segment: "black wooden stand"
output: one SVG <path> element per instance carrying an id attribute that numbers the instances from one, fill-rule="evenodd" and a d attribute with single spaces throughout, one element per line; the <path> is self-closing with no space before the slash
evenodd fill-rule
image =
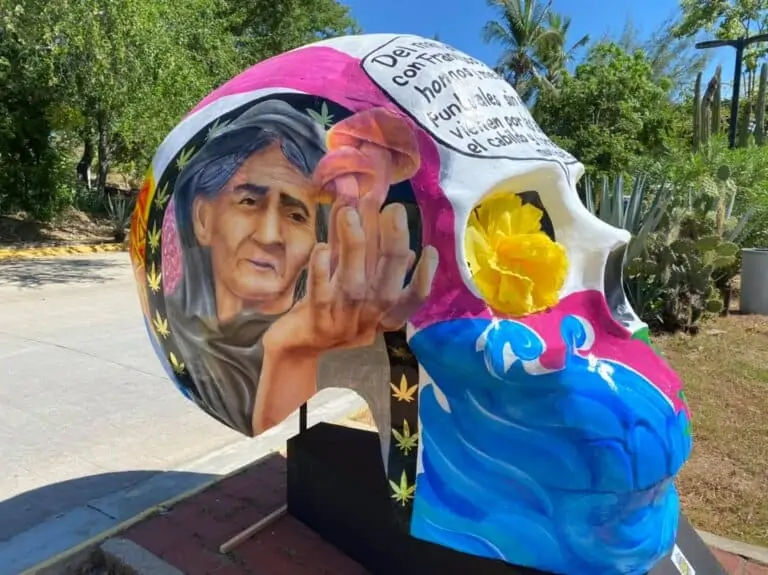
<path id="1" fill-rule="evenodd" d="M 543 572 L 469 555 L 410 537 L 404 527 L 397 524 L 392 512 L 386 478 L 381 459 L 378 434 L 367 431 L 319 422 L 288 441 L 287 486 L 288 511 L 374 575 L 466 575 L 471 572 L 486 575 L 539 574 Z M 713 555 L 685 518 L 681 516 L 677 544 L 698 575 L 727 575 Z M 667 558 L 648 575 L 681 575 L 681 571 Z"/>

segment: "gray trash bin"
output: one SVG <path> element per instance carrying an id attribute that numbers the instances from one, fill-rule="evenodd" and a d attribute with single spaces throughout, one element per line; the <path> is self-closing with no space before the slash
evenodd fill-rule
<path id="1" fill-rule="evenodd" d="M 768 248 L 751 248 L 742 250 L 740 309 L 741 313 L 750 314 L 768 315 Z"/>

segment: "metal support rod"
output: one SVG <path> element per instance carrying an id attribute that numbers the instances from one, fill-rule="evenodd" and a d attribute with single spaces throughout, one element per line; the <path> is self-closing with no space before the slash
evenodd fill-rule
<path id="1" fill-rule="evenodd" d="M 284 516 L 287 512 L 287 505 L 284 505 L 260 520 L 234 536 L 222 544 L 219 549 L 220 553 L 224 554 L 228 553 L 241 544 L 256 535 L 257 533 Z"/>
<path id="2" fill-rule="evenodd" d="M 736 145 L 736 137 L 738 118 L 740 92 L 743 58 L 745 43 L 741 41 L 736 43 L 736 55 L 734 71 L 734 77 L 732 89 L 731 108 L 729 127 L 729 146 L 732 150 Z"/>
<path id="3" fill-rule="evenodd" d="M 304 433 L 307 429 L 307 403 L 305 403 L 300 406 L 299 415 L 299 433 Z"/>
<path id="4" fill-rule="evenodd" d="M 734 76 L 732 88 L 731 111 L 729 123 L 729 147 L 734 148 L 736 144 L 736 135 L 738 115 L 741 79 L 744 50 L 753 43 L 760 43 L 768 41 L 768 34 L 759 34 L 751 37 L 744 37 L 733 40 L 720 40 L 700 42 L 694 46 L 698 49 L 704 49 L 728 46 L 736 49 L 736 58 L 734 72 Z"/>

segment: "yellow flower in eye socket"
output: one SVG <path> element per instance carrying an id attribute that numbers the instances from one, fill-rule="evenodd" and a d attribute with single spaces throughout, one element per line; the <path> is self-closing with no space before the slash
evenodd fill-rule
<path id="1" fill-rule="evenodd" d="M 483 298 L 495 311 L 519 317 L 547 309 L 557 304 L 560 290 L 564 284 L 568 266 L 567 256 L 564 247 L 551 239 L 541 230 L 542 211 L 531 204 L 523 205 L 520 197 L 515 194 L 504 194 L 488 198 L 474 209 L 469 219 L 465 240 L 465 253 L 472 277 Z"/>

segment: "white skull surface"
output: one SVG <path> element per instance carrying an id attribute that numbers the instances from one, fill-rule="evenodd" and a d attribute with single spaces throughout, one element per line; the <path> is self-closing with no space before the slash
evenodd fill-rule
<path id="1" fill-rule="evenodd" d="M 413 536 L 469 553 L 549 571 L 584 574 L 645 573 L 670 550 L 675 538 L 679 507 L 673 480 L 691 450 L 689 415 L 677 376 L 644 340 L 647 331 L 630 307 L 622 289 L 621 266 L 630 235 L 599 220 L 584 207 L 575 189 L 584 167 L 542 133 L 513 89 L 484 64 L 442 43 L 414 36 L 368 35 L 328 40 L 283 54 L 251 68 L 207 97 L 168 137 L 155 157 L 148 181 L 150 201 L 190 141 L 234 110 L 264 99 L 311 95 L 354 113 L 381 108 L 407 118 L 419 146 L 421 167 L 409 181 L 420 213 L 421 243 L 437 251 L 439 263 L 428 298 L 408 323 L 407 340 L 415 359 L 412 375 L 398 365 L 410 353 L 383 355 L 382 339 L 367 349 L 328 352 L 320 366 L 319 387 L 348 386 L 368 400 L 378 425 L 396 507 L 408 515 Z M 564 250 L 568 267 L 554 306 L 514 318 L 484 299 L 467 264 L 466 237 L 473 210 L 485 200 L 507 195 L 535 205 L 543 214 L 544 232 Z M 167 282 L 178 281 L 184 243 L 176 238 L 173 210 L 153 212 L 140 204 L 132 233 L 135 244 L 152 246 L 140 234 L 154 217 L 163 219 L 162 272 Z M 177 287 L 164 285 L 164 296 L 141 289 L 148 324 L 156 319 Z M 149 255 L 133 250 L 137 274 L 149 266 Z M 178 354 L 191 366 L 190 347 L 170 357 L 178 380 Z M 221 418 L 216 408 L 192 393 L 202 408 Z M 542 277 L 541 262 L 531 261 L 531 278 Z M 408 394 L 417 377 L 419 399 Z M 158 351 L 167 358 L 171 347 Z"/>

